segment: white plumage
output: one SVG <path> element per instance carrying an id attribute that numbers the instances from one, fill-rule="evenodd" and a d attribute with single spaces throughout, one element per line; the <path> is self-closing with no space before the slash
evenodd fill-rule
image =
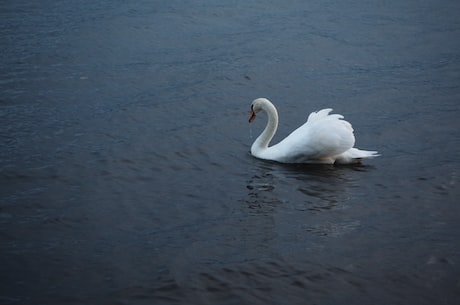
<path id="1" fill-rule="evenodd" d="M 355 142 L 355 138 L 353 133 L 353 129 L 350 123 L 344 120 L 342 115 L 338 114 L 329 114 L 333 109 L 323 109 L 317 112 L 312 112 L 309 116 L 307 122 L 295 130 L 278 144 L 271 146 L 269 144 L 277 130 L 278 124 L 278 114 L 274 105 L 267 98 L 258 98 L 252 102 L 250 122 L 254 120 L 256 114 L 262 111 L 266 112 L 268 116 L 268 121 L 264 130 L 251 146 L 251 154 L 257 158 L 276 161 L 284 163 L 318 163 L 331 164 L 336 163 L 345 164 L 356 163 L 365 158 L 370 158 L 379 156 L 378 152 L 362 150 L 353 147 Z"/>

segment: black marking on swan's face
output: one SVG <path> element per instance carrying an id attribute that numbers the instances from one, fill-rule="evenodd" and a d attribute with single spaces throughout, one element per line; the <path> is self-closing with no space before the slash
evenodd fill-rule
<path id="1" fill-rule="evenodd" d="M 254 109 L 254 104 L 252 104 L 251 107 L 250 115 L 249 119 L 249 123 L 253 122 L 256 116 Z"/>

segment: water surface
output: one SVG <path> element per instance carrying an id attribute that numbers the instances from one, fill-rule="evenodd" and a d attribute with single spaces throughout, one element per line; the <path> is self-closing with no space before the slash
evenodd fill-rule
<path id="1" fill-rule="evenodd" d="M 460 300 L 459 192 L 460 138 L 459 134 L 460 68 L 460 4 L 456 1 L 278 1 L 232 1 L 227 3 L 167 1 L 4 1 L 0 5 L 0 36 L 2 40 L 0 71 L 0 304 L 452 304 Z M 267 96 L 277 105 L 281 121 L 275 143 L 305 121 L 309 112 L 330 106 L 353 124 L 359 148 L 381 151 L 382 156 L 357 167 L 285 165 L 253 159 L 248 150 L 266 121 L 262 115 L 251 125 L 246 124 L 252 99 Z"/>

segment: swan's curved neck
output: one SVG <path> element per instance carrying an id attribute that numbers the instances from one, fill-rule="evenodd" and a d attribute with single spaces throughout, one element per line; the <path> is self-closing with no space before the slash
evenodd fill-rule
<path id="1" fill-rule="evenodd" d="M 254 142 L 251 148 L 251 152 L 257 156 L 257 152 L 259 152 L 264 150 L 268 148 L 269 144 L 273 137 L 276 132 L 278 125 L 278 114 L 276 108 L 270 103 L 266 103 L 262 105 L 262 109 L 266 112 L 268 117 L 268 121 L 266 126 L 264 130 Z"/>

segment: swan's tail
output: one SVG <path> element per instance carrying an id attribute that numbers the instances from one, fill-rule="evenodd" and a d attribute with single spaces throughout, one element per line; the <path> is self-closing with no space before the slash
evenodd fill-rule
<path id="1" fill-rule="evenodd" d="M 347 164 L 358 163 L 363 159 L 377 157 L 381 155 L 376 151 L 372 151 L 362 150 L 355 148 L 351 148 L 337 157 L 335 162 L 339 164 Z"/>

